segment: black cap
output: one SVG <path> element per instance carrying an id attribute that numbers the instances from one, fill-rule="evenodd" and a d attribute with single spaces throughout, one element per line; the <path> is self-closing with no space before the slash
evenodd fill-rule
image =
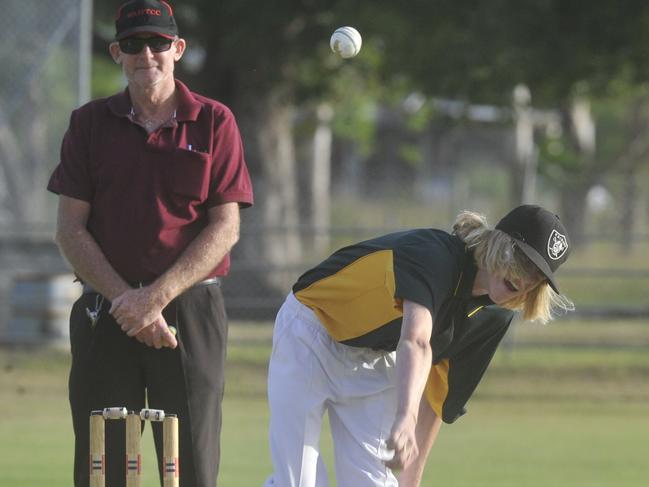
<path id="1" fill-rule="evenodd" d="M 560 293 L 553 274 L 561 264 L 566 261 L 570 251 L 570 242 L 565 228 L 557 215 L 535 205 L 523 205 L 514 209 L 501 219 L 495 228 L 504 232 L 513 238 L 520 249 L 539 269 L 547 278 L 551 287 L 555 292 Z"/>
<path id="2" fill-rule="evenodd" d="M 116 39 L 118 41 L 139 33 L 151 33 L 169 38 L 173 38 L 178 35 L 178 29 L 173 15 L 173 11 L 170 5 L 166 1 L 148 0 L 131 0 L 122 4 L 118 10 L 115 21 L 116 31 Z"/>

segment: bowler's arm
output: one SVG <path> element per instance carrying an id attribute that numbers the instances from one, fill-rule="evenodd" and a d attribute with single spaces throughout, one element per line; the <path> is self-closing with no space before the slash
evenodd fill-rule
<path id="1" fill-rule="evenodd" d="M 387 441 L 387 448 L 394 450 L 394 457 L 390 460 L 385 462 L 388 467 L 397 470 L 405 468 L 417 458 L 419 453 L 416 429 L 420 408 L 420 404 L 432 362 L 432 352 L 430 344 L 433 323 L 431 313 L 425 306 L 404 299 L 401 335 L 396 351 L 397 397 L 397 412 L 392 429 Z"/>
<path id="2" fill-rule="evenodd" d="M 419 414 L 416 429 L 416 436 L 418 448 L 418 454 L 415 460 L 402 471 L 399 476 L 399 487 L 419 487 L 429 453 L 433 445 L 441 427 L 442 421 L 433 411 L 425 396 L 421 398 L 419 409 Z"/>

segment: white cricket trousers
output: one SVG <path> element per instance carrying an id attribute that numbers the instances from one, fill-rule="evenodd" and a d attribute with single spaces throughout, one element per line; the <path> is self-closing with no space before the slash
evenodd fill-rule
<path id="1" fill-rule="evenodd" d="M 392 471 L 380 461 L 387 456 L 385 444 L 396 415 L 395 353 L 347 346 L 332 340 L 312 310 L 300 302 L 290 293 L 276 317 L 268 380 L 268 393 L 271 417 L 269 435 L 274 472 L 265 482 L 265 487 L 327 487 L 328 483 L 326 470 L 319 454 L 319 444 L 323 415 L 327 409 L 334 445 L 335 470 L 338 487 L 395 487 L 399 485 Z"/>

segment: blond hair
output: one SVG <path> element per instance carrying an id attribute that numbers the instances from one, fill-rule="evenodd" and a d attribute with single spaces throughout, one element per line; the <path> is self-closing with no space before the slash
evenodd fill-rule
<path id="1" fill-rule="evenodd" d="M 527 256 L 516 247 L 514 239 L 507 234 L 499 230 L 489 228 L 486 219 L 483 215 L 469 211 L 463 211 L 458 216 L 453 226 L 453 234 L 460 238 L 472 252 L 477 266 L 499 276 L 509 280 L 524 279 L 533 279 L 544 276 Z M 523 319 L 533 321 L 548 322 L 559 313 L 574 309 L 573 303 L 567 298 L 555 292 L 544 278 L 533 289 L 502 304 L 502 307 L 520 312 Z"/>

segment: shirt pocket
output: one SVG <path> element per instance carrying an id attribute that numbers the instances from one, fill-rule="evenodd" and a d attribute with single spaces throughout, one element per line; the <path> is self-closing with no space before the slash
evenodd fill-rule
<path id="1" fill-rule="evenodd" d="M 167 163 L 165 168 L 166 184 L 170 191 L 174 194 L 189 200 L 204 202 L 208 197 L 210 181 L 210 159 L 209 154 L 193 151 L 180 149 L 176 149 L 171 160 Z"/>

